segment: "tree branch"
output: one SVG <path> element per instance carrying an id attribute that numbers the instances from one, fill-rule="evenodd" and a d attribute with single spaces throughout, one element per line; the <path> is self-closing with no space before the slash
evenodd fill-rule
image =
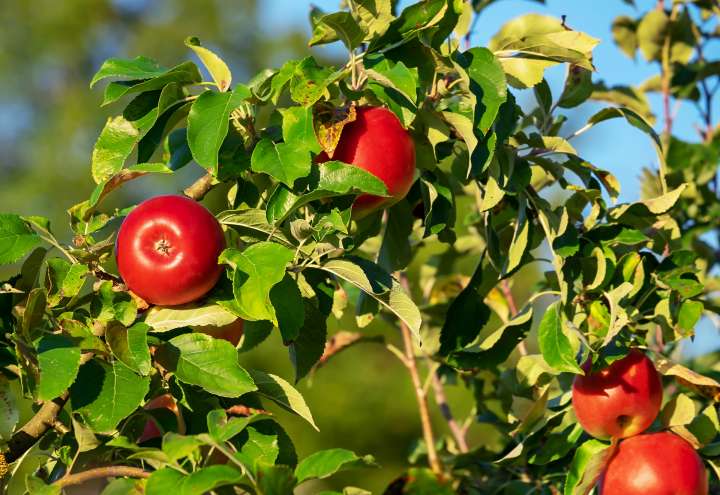
<path id="1" fill-rule="evenodd" d="M 28 450 L 51 428 L 59 429 L 57 417 L 67 401 L 69 397 L 69 391 L 66 390 L 63 394 L 52 400 L 44 402 L 40 408 L 30 420 L 19 430 L 14 433 L 8 442 L 8 450 L 5 454 L 5 458 L 8 463 L 12 463 L 20 457 Z M 81 365 L 89 361 L 93 357 L 93 353 L 89 352 L 82 355 L 80 361 Z"/>
<path id="2" fill-rule="evenodd" d="M 57 416 L 64 406 L 68 399 L 69 395 L 68 390 L 54 400 L 44 402 L 36 414 L 19 430 L 13 434 L 8 443 L 9 449 L 5 456 L 8 463 L 12 463 L 20 457 L 28 450 L 54 425 Z"/>
<path id="3" fill-rule="evenodd" d="M 56 481 L 52 485 L 62 488 L 70 486 L 79 485 L 91 480 L 98 479 L 104 479 L 114 477 L 148 478 L 150 473 L 138 467 L 122 466 L 106 466 L 92 469 L 74 474 L 68 475 Z"/>
<path id="4" fill-rule="evenodd" d="M 436 372 L 433 372 L 431 376 L 431 381 L 433 388 L 436 402 L 442 414 L 448 425 L 461 453 L 467 453 L 469 449 L 466 441 L 464 429 L 456 422 L 446 398 L 443 385 L 440 380 Z"/>
<path id="5" fill-rule="evenodd" d="M 207 193 L 214 187 L 214 177 L 209 173 L 208 173 L 200 178 L 190 186 L 184 190 L 184 194 L 190 198 L 198 201 L 202 200 Z"/>

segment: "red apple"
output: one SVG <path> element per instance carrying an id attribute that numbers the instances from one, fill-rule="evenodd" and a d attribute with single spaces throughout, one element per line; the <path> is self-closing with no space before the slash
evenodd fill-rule
<path id="1" fill-rule="evenodd" d="M 160 305 L 178 305 L 193 301 L 203 296 L 215 285 L 223 269 L 218 263 L 218 258 L 225 246 L 223 230 L 213 215 L 199 203 L 186 197 L 169 195 L 152 198 L 140 204 L 126 217 L 119 230 L 116 245 L 116 254 L 118 269 L 123 280 L 131 291 L 150 303 Z"/>
<path id="2" fill-rule="evenodd" d="M 689 443 L 677 435 L 667 432 L 661 432 L 636 436 L 622 441 L 608 464 L 600 482 L 600 495 L 708 495 L 708 478 L 701 458 Z"/>
<path id="3" fill-rule="evenodd" d="M 238 319 L 231 323 L 220 327 L 214 326 L 200 326 L 192 327 L 195 331 L 209 335 L 215 338 L 226 340 L 235 346 L 237 346 L 243 334 L 244 322 L 242 319 Z"/>
<path id="4" fill-rule="evenodd" d="M 572 402 L 576 416 L 583 428 L 591 435 L 598 438 L 624 438 L 639 434 L 648 428 L 658 415 L 662 400 L 662 386 L 659 375 L 652 362 L 640 350 L 634 349 L 625 357 L 614 362 L 607 368 L 596 373 L 575 377 L 572 389 Z"/>
<path id="5" fill-rule="evenodd" d="M 360 195 L 354 203 L 353 214 L 358 218 L 376 209 L 386 207 L 404 198 L 413 183 L 415 170 L 415 152 L 413 140 L 392 111 L 382 107 L 365 106 L 357 108 L 356 120 L 343 126 L 339 142 L 334 152 L 332 159 L 355 165 L 368 171 L 383 181 L 391 197 L 382 197 L 370 195 Z M 317 161 L 321 163 L 329 160 L 328 155 L 323 152 L 318 157 Z"/>
<path id="6" fill-rule="evenodd" d="M 144 407 L 145 410 L 161 409 L 163 408 L 172 412 L 177 417 L 178 433 L 184 434 L 186 429 L 183 417 L 173 397 L 169 394 L 164 394 L 151 399 Z M 161 437 L 162 433 L 158 425 L 154 419 L 149 419 L 146 423 L 142 434 L 138 439 L 138 444 L 152 439 Z"/>

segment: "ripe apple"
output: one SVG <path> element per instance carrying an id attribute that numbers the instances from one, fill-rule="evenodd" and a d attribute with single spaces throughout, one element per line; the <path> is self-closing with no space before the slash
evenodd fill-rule
<path id="1" fill-rule="evenodd" d="M 332 159 L 355 165 L 371 173 L 383 181 L 391 197 L 382 197 L 371 195 L 361 195 L 354 201 L 353 213 L 357 219 L 374 210 L 388 206 L 404 198 L 413 183 L 415 170 L 415 150 L 411 136 L 403 127 L 398 118 L 388 108 L 364 106 L 357 108 L 356 120 L 344 126 Z M 318 157 L 317 161 L 321 163 L 330 160 L 324 151 Z"/>
<path id="2" fill-rule="evenodd" d="M 240 318 L 229 324 L 220 327 L 214 326 L 198 326 L 192 327 L 195 331 L 209 335 L 215 338 L 226 340 L 235 346 L 237 346 L 243 334 L 244 326 L 244 321 Z"/>
<path id="3" fill-rule="evenodd" d="M 222 267 L 218 265 L 218 258 L 225 246 L 224 234 L 221 227 L 213 215 L 199 203 L 183 196 L 169 195 L 155 197 L 140 204 L 127 216 L 120 228 L 116 243 L 116 256 L 119 273 L 130 290 L 149 303 L 170 306 L 191 302 L 205 295 L 215 284 L 221 275 Z"/>
<path id="4" fill-rule="evenodd" d="M 162 409 L 166 409 L 173 413 L 177 419 L 178 433 L 184 434 L 186 429 L 183 417 L 173 397 L 169 394 L 162 394 L 150 400 L 144 407 L 145 410 Z M 146 423 L 142 434 L 138 439 L 138 444 L 152 439 L 161 437 L 162 433 L 157 423 L 154 419 L 149 419 Z"/>
<path id="5" fill-rule="evenodd" d="M 708 495 L 708 478 L 701 458 L 689 443 L 680 437 L 670 432 L 662 432 L 636 436 L 622 441 L 610 460 L 600 481 L 600 495 Z"/>
<path id="6" fill-rule="evenodd" d="M 577 418 L 584 429 L 591 435 L 598 438 L 624 438 L 639 434 L 648 428 L 658 415 L 662 400 L 662 386 L 659 375 L 653 363 L 640 350 L 634 349 L 625 357 L 615 362 L 600 372 L 575 377 L 572 389 L 572 403 Z"/>

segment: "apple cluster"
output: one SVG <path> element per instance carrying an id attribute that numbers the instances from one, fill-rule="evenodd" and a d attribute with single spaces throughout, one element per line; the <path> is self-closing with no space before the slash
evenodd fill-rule
<path id="1" fill-rule="evenodd" d="M 661 408 L 663 391 L 660 376 L 651 360 L 640 349 L 632 349 L 628 355 L 600 371 L 591 372 L 590 361 L 585 366 L 586 375 L 577 375 L 572 388 L 572 403 L 577 419 L 588 434 L 600 439 L 610 439 L 619 444 L 611 456 L 600 479 L 599 495 L 708 495 L 708 478 L 701 459 L 693 447 L 685 440 L 672 432 L 644 433 L 655 420 Z"/>
<path id="2" fill-rule="evenodd" d="M 129 290 L 149 304 L 163 306 L 175 306 L 192 303 L 203 297 L 216 285 L 223 271 L 217 260 L 226 246 L 223 229 L 215 217 L 204 207 L 190 198 L 174 195 L 166 195 L 152 198 L 141 203 L 126 217 L 118 233 L 116 244 L 116 259 L 119 273 Z M 388 197 L 361 195 L 354 201 L 353 214 L 358 218 L 378 209 L 386 207 L 405 197 L 414 181 L 415 167 L 415 152 L 412 139 L 393 112 L 382 107 L 359 107 L 356 113 L 356 119 L 344 126 L 332 158 L 365 169 L 383 181 L 388 191 Z M 234 322 L 222 327 L 209 326 L 192 328 L 237 346 L 243 334 L 243 320 L 239 318 Z M 145 406 L 145 410 L 168 409 L 182 422 L 182 416 L 172 396 L 165 394 L 154 398 Z M 160 429 L 154 420 L 149 420 L 139 441 L 144 442 L 161 436 Z M 316 161 L 321 164 L 332 159 L 323 151 Z"/>

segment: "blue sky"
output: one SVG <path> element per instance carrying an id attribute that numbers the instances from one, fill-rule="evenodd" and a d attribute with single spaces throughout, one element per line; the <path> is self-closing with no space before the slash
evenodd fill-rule
<path id="1" fill-rule="evenodd" d="M 544 5 L 529 0 L 500 0 L 483 11 L 472 39 L 473 46 L 484 46 L 504 23 L 517 16 L 531 12 L 556 16 L 566 15 L 567 25 L 602 40 L 594 52 L 594 61 L 597 71 L 593 80 L 604 80 L 608 86 L 619 84 L 638 84 L 657 72 L 657 67 L 647 63 L 640 57 L 633 61 L 619 51 L 613 42 L 610 27 L 615 16 L 626 15 L 635 18 L 655 6 L 655 0 L 636 0 L 637 7 L 633 7 L 620 0 L 547 0 Z M 572 142 L 580 155 L 595 165 L 610 171 L 619 179 L 622 188 L 620 202 L 630 202 L 639 199 L 639 176 L 643 167 L 657 168 L 656 153 L 648 137 L 621 120 L 612 120 L 599 125 Z M 263 0 L 263 25 L 269 30 L 299 26 L 309 33 L 308 13 L 311 3 L 328 12 L 336 11 L 340 1 L 334 0 Z M 684 103 L 675 107 L 674 134 L 687 141 L 698 141 L 698 136 L 693 125 L 700 120 L 697 111 L 692 104 Z M 695 341 L 684 348 L 686 356 L 699 355 L 720 347 L 718 332 L 708 320 L 704 319 L 698 327 Z M 591 115 L 601 108 L 603 104 L 589 103 L 576 110 L 574 121 L 580 125 Z M 564 70 L 548 70 L 547 77 L 556 97 L 562 87 Z M 661 101 L 657 95 L 650 95 L 649 100 L 657 119 L 656 130 L 660 131 L 662 123 Z M 720 59 L 720 42 L 707 46 L 706 57 Z M 343 57 L 343 47 L 338 43 L 318 50 L 328 50 L 338 57 Z M 517 95 L 520 102 L 529 101 L 530 95 Z M 403 7 L 414 2 L 403 0 L 399 5 Z M 716 97 L 715 107 L 720 110 Z"/>

